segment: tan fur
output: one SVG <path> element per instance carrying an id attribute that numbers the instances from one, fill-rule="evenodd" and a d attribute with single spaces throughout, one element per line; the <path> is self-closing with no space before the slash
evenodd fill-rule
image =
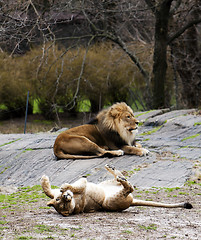
<path id="1" fill-rule="evenodd" d="M 124 154 L 132 154 L 140 156 L 146 155 L 149 151 L 145 149 L 139 144 L 135 142 L 135 137 L 137 132 L 138 126 L 139 121 L 135 118 L 132 110 L 129 106 L 122 102 L 123 103 L 117 103 L 113 105 L 107 109 L 105 109 L 98 113 L 96 117 L 92 123 L 83 125 L 73 128 L 67 130 L 58 135 L 55 141 L 54 148 L 54 153 L 57 158 L 62 159 L 82 159 L 98 157 L 105 156 L 120 156 Z"/>
<path id="2" fill-rule="evenodd" d="M 189 203 L 184 203 L 168 204 L 156 202 L 139 200 L 135 200 L 131 194 L 134 190 L 133 186 L 124 177 L 121 172 L 112 167 L 106 164 L 105 168 L 114 176 L 114 179 L 102 182 L 98 184 L 87 182 L 87 178 L 82 178 L 72 184 L 64 183 L 60 189 L 51 189 L 48 176 L 43 176 L 41 179 L 41 184 L 43 189 L 48 197 L 53 198 L 46 204 L 49 206 L 53 206 L 56 210 L 56 211 L 64 216 L 67 216 L 71 214 L 76 214 L 84 212 L 107 211 L 122 211 L 132 206 L 150 206 L 154 207 L 177 208 L 179 207 L 184 208 L 192 208 L 192 205 Z"/>

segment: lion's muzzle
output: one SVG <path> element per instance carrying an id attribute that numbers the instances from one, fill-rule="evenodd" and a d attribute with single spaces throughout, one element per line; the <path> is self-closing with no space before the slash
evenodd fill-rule
<path id="1" fill-rule="evenodd" d="M 130 132 L 135 131 L 139 128 L 138 127 L 132 128 L 132 127 L 127 130 Z"/>

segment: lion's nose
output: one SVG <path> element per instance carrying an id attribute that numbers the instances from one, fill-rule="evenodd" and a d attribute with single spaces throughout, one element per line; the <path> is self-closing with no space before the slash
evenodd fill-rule
<path id="1" fill-rule="evenodd" d="M 138 125 L 139 123 L 139 121 L 134 122 Z"/>

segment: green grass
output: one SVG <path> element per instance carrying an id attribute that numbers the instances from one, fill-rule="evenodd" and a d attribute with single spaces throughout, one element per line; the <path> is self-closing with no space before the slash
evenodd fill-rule
<path id="1" fill-rule="evenodd" d="M 184 192 L 179 192 L 179 195 L 190 195 L 188 193 Z"/>
<path id="2" fill-rule="evenodd" d="M 165 190 L 165 192 L 173 192 L 175 190 L 179 190 L 181 188 L 177 187 L 174 187 L 176 188 L 164 188 Z"/>
<path id="3" fill-rule="evenodd" d="M 4 220 L 0 220 L 0 225 L 4 225 L 8 223 L 8 222 Z"/>
<path id="4" fill-rule="evenodd" d="M 26 236 L 19 236 L 14 239 L 19 240 L 26 240 L 33 239 L 33 237 L 29 236 L 30 237 Z"/>
<path id="5" fill-rule="evenodd" d="M 193 124 L 195 125 L 193 126 L 201 125 L 201 122 L 197 122 Z"/>
<path id="6" fill-rule="evenodd" d="M 138 225 L 140 229 L 147 230 L 157 230 L 157 225 L 155 224 L 151 224 L 147 226 L 143 225 Z"/>
<path id="7" fill-rule="evenodd" d="M 0 202 L 1 204 L 0 209 L 12 209 L 13 206 L 17 204 L 18 204 L 20 208 L 21 205 L 22 207 L 24 203 L 29 203 L 37 201 L 42 198 L 45 199 L 48 197 L 43 193 L 42 188 L 40 185 L 36 185 L 32 187 L 23 187 L 19 189 L 16 193 L 8 194 L 10 195 L 4 194 L 0 194 Z"/>
<path id="8" fill-rule="evenodd" d="M 133 232 L 129 230 L 123 230 L 122 233 L 132 234 Z"/>
<path id="9" fill-rule="evenodd" d="M 180 147 L 180 149 L 190 148 L 194 149 L 192 148 L 200 148 L 196 146 L 192 146 L 188 145 L 186 146 Z"/>
<path id="10" fill-rule="evenodd" d="M 140 134 L 141 136 L 148 135 L 149 135 L 158 131 L 163 125 L 161 126 L 156 127 L 151 130 L 147 132 L 142 133 Z"/>
<path id="11" fill-rule="evenodd" d="M 135 195 L 135 198 L 142 198 L 142 195 Z"/>
<path id="12" fill-rule="evenodd" d="M 51 226 L 48 226 L 41 224 L 37 225 L 35 227 L 35 232 L 37 233 L 52 232 L 53 232 L 53 230 Z"/>
<path id="13" fill-rule="evenodd" d="M 182 139 L 181 141 L 185 141 L 186 140 L 195 138 L 199 136 L 200 136 L 200 134 L 197 134 L 190 136 Z"/>
<path id="14" fill-rule="evenodd" d="M 38 199 L 48 199 L 48 197 L 44 194 L 41 186 L 40 185 L 36 185 L 32 187 L 28 186 L 19 188 L 17 192 L 10 194 L 0 194 L 0 200 L 1 206 L 0 204 L 0 209 L 5 209 L 7 208 L 12 209 L 13 206 L 17 204 L 18 204 L 19 208 L 21 205 L 22 207 L 24 203 L 32 203 L 38 201 Z M 52 186 L 51 185 L 52 189 L 58 188 L 57 186 Z"/>
<path id="15" fill-rule="evenodd" d="M 143 112 L 139 114 L 135 115 L 135 117 L 139 117 L 139 116 L 147 114 L 154 111 L 155 110 L 148 110 L 150 111 Z"/>
<path id="16" fill-rule="evenodd" d="M 1 174 L 3 174 L 6 170 L 10 168 L 9 165 L 8 167 L 4 167 L 4 168 L 0 173 Z M 0 167 L 2 167 L 1 165 Z"/>
<path id="17" fill-rule="evenodd" d="M 138 168 L 135 168 L 134 171 L 140 171 L 142 169 Z"/>
<path id="18" fill-rule="evenodd" d="M 190 186 L 197 184 L 195 181 L 191 181 L 189 180 L 187 181 L 186 181 L 185 185 Z"/>
<path id="19" fill-rule="evenodd" d="M 29 148 L 28 148 L 24 150 L 23 153 L 27 152 L 28 151 L 33 151 L 33 149 Z"/>
<path id="20" fill-rule="evenodd" d="M 0 146 L 0 147 L 8 145 L 20 140 L 22 139 L 20 138 L 17 139 L 12 141 L 11 141 L 7 143 L 5 143 L 1 145 Z"/>

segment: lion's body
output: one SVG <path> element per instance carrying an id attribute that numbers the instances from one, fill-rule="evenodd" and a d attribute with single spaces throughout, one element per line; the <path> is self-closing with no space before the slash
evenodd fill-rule
<path id="1" fill-rule="evenodd" d="M 41 184 L 44 191 L 46 195 L 53 199 L 48 202 L 47 206 L 53 206 L 56 210 L 56 211 L 64 216 L 67 216 L 71 214 L 76 214 L 84 212 L 107 211 L 122 211 L 132 206 L 149 206 L 158 207 L 175 208 L 179 207 L 184 208 L 192 208 L 192 205 L 188 203 L 184 203 L 168 204 L 149 201 L 135 200 L 133 197 L 132 193 L 134 189 L 130 182 L 125 179 L 121 172 L 117 170 L 113 167 L 106 165 L 106 169 L 114 175 L 114 179 L 106 181 L 96 184 L 88 182 L 86 178 L 82 178 L 72 184 L 64 183 L 60 189 L 51 189 L 51 188 L 48 176 L 43 176 L 41 180 Z"/>
<path id="2" fill-rule="evenodd" d="M 55 156 L 60 159 L 81 159 L 99 157 L 105 155 L 116 156 L 120 156 L 124 154 L 133 154 L 141 156 L 146 155 L 149 151 L 141 147 L 141 145 L 135 142 L 135 137 L 137 132 L 138 124 L 138 120 L 134 116 L 132 109 L 124 103 L 116 103 L 109 108 L 101 111 L 96 117 L 93 122 L 73 128 L 67 130 L 58 135 L 57 139 L 55 140 L 54 149 Z"/>

